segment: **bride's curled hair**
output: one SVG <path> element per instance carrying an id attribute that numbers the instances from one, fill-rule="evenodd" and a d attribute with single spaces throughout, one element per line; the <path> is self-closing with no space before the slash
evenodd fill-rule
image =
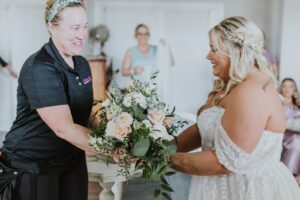
<path id="1" fill-rule="evenodd" d="M 209 98 L 213 98 L 213 103 L 218 104 L 222 98 L 224 98 L 233 88 L 235 86 L 244 81 L 248 74 L 251 67 L 254 65 L 276 83 L 276 80 L 272 72 L 267 63 L 267 61 L 264 55 L 264 36 L 262 30 L 255 24 L 251 21 L 243 17 L 238 16 L 236 17 L 230 17 L 225 19 L 215 26 L 209 31 L 209 35 L 211 39 L 213 45 L 215 49 L 220 53 L 227 55 L 230 59 L 230 68 L 229 75 L 230 79 L 226 82 L 220 79 L 215 81 L 213 91 L 209 94 Z M 225 92 L 218 96 L 214 96 L 217 92 L 225 90 Z"/>

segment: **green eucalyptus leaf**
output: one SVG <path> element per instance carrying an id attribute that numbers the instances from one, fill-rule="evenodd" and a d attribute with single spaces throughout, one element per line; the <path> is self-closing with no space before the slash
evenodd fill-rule
<path id="1" fill-rule="evenodd" d="M 168 183 L 164 177 L 161 177 L 161 182 L 166 185 L 168 185 Z"/>
<path id="2" fill-rule="evenodd" d="M 174 190 L 168 185 L 162 184 L 161 187 L 165 190 L 169 192 L 174 192 Z"/>
<path id="3" fill-rule="evenodd" d="M 131 112 L 134 118 L 138 120 L 138 121 L 142 121 L 148 117 L 144 114 L 144 109 L 137 105 L 135 105 L 130 108 L 132 112 Z"/>
<path id="4" fill-rule="evenodd" d="M 156 189 L 154 192 L 154 197 L 156 198 L 160 195 L 161 191 L 160 189 Z"/>
<path id="5" fill-rule="evenodd" d="M 166 148 L 171 144 L 171 142 L 167 140 L 163 139 L 165 140 L 161 140 L 161 145 Z"/>
<path id="6" fill-rule="evenodd" d="M 171 176 L 177 173 L 173 171 L 170 171 L 166 173 L 166 176 Z"/>
<path id="7" fill-rule="evenodd" d="M 150 146 L 150 142 L 149 138 L 144 138 L 140 139 L 137 143 L 135 143 L 133 150 L 134 157 L 135 156 L 140 157 L 145 156 Z"/>
<path id="8" fill-rule="evenodd" d="M 159 181 L 160 179 L 160 175 L 154 170 L 153 172 L 152 170 L 151 179 L 152 180 Z"/>
<path id="9" fill-rule="evenodd" d="M 177 150 L 177 146 L 173 143 L 170 143 L 168 146 L 168 151 L 169 155 L 171 155 L 175 154 Z"/>
<path id="10" fill-rule="evenodd" d="M 162 195 L 168 200 L 172 200 L 169 194 L 165 192 L 163 192 Z"/>
<path id="11" fill-rule="evenodd" d="M 158 169 L 158 173 L 160 174 L 169 166 L 167 165 L 163 165 L 165 166 L 159 165 Z"/>

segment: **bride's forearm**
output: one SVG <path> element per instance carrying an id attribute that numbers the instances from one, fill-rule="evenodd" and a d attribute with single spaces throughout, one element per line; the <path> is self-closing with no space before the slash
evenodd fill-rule
<path id="1" fill-rule="evenodd" d="M 171 167 L 177 171 L 193 175 L 202 175 L 204 176 L 217 175 L 230 173 L 230 171 L 225 168 L 218 160 L 216 155 L 215 155 L 214 151 L 210 150 L 200 152 L 192 153 L 177 153 L 171 156 L 170 161 L 171 159 Z"/>
<path id="2" fill-rule="evenodd" d="M 177 152 L 188 152 L 200 147 L 201 147 L 201 139 L 200 135 L 199 130 L 196 124 L 194 124 L 188 128 L 182 133 L 179 136 L 178 135 L 176 140 L 173 140 L 173 141 L 177 146 Z"/>

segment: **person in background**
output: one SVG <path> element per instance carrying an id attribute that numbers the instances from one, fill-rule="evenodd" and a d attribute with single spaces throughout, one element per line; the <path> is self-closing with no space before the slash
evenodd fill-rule
<path id="1" fill-rule="evenodd" d="M 300 191 L 296 182 L 288 168 L 280 160 L 283 135 L 286 125 L 283 106 L 276 87 L 276 81 L 263 55 L 264 39 L 262 32 L 256 24 L 246 18 L 237 16 L 226 18 L 209 30 L 209 44 L 210 50 L 207 55 L 207 59 L 211 62 L 213 74 L 217 79 L 206 103 L 200 108 L 197 123 L 188 128 L 173 141 L 177 144 L 177 153 L 170 157 L 171 165 L 175 170 L 193 175 L 190 188 L 189 200 L 218 200 L 222 199 L 231 200 L 295 200 L 299 199 Z M 189 152 L 201 146 L 203 151 L 197 152 Z"/>
<path id="2" fill-rule="evenodd" d="M 279 92 L 283 97 L 284 101 L 285 115 L 288 121 L 287 125 L 287 129 L 284 135 L 282 156 L 281 159 L 284 164 L 291 170 L 295 177 L 298 184 L 300 185 L 300 123 L 300 119 L 296 120 L 300 115 L 300 101 L 297 86 L 295 80 L 290 78 L 283 79 L 279 88 Z"/>
<path id="3" fill-rule="evenodd" d="M 143 24 L 139 24 L 135 29 L 135 37 L 137 41 L 137 45 L 129 49 L 126 53 L 124 57 L 122 66 L 121 71 L 123 76 L 132 76 L 136 79 L 144 81 L 148 81 L 153 73 L 158 70 L 157 61 L 157 50 L 158 52 L 157 46 L 148 43 L 150 35 L 150 31 L 147 25 Z M 172 54 L 170 54 L 171 65 L 174 65 L 174 60 Z M 159 43 L 165 44 L 165 42 L 162 38 Z"/>
<path id="4" fill-rule="evenodd" d="M 267 61 L 268 65 L 273 73 L 276 79 L 279 80 L 279 63 L 278 58 L 274 55 L 272 51 L 269 50 L 266 46 L 265 44 L 264 49 L 264 54 L 263 54 L 265 57 Z M 264 39 L 266 40 L 267 38 L 266 34 L 263 30 Z"/>
<path id="5" fill-rule="evenodd" d="M 279 64 L 278 60 L 275 55 L 272 55 L 274 54 L 270 51 L 265 49 L 265 51 L 264 56 L 266 57 L 268 64 L 272 71 L 274 75 L 277 80 L 279 79 Z"/>
<path id="6" fill-rule="evenodd" d="M 87 35 L 88 26 L 87 15 L 82 0 L 46 0 L 45 20 L 51 39 L 41 49 L 27 59 L 22 67 L 18 81 L 17 98 L 18 102 L 17 111 L 17 116 L 9 132 L 7 133 L 3 144 L 1 162 L 12 168 L 25 171 L 17 180 L 13 195 L 13 200 L 87 200 L 88 192 L 88 178 L 85 151 L 96 152 L 89 144 L 89 131 L 88 126 L 91 118 L 93 101 L 92 78 L 88 62 L 81 54 L 83 50 L 83 45 Z"/>
<path id="7" fill-rule="evenodd" d="M 13 70 L 10 64 L 9 64 L 1 58 L 1 55 L 0 58 L 0 64 L 3 68 L 4 71 L 8 74 L 14 78 L 18 78 L 18 74 Z"/>
<path id="8" fill-rule="evenodd" d="M 170 76 L 171 72 L 171 68 L 175 64 L 173 55 L 169 47 L 163 38 L 160 39 L 158 45 L 153 45 L 149 44 L 150 32 L 149 27 L 144 24 L 138 24 L 135 29 L 135 36 L 137 43 L 137 45 L 127 50 L 124 57 L 122 66 L 121 71 L 123 76 L 133 76 L 135 79 L 143 81 L 149 81 L 151 77 L 155 72 L 159 72 L 154 80 L 150 81 L 157 84 L 158 88 L 157 92 L 160 100 L 168 104 L 172 104 L 171 97 L 171 92 L 170 88 L 171 78 Z"/>

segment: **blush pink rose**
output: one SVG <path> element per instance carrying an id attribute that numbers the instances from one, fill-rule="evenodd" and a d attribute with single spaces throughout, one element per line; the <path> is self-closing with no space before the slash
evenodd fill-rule
<path id="1" fill-rule="evenodd" d="M 124 137 L 128 136 L 128 134 L 132 132 L 132 131 L 131 127 L 126 128 L 122 128 L 117 126 L 116 129 L 116 134 L 122 138 L 126 138 Z"/>
<path id="2" fill-rule="evenodd" d="M 165 118 L 165 113 L 163 111 L 159 110 L 151 110 L 150 112 L 149 110 L 147 117 L 152 124 L 155 124 L 163 122 Z"/>
<path id="3" fill-rule="evenodd" d="M 164 119 L 164 123 L 167 128 L 169 128 L 174 124 L 175 120 L 175 118 L 173 117 L 167 117 Z"/>

